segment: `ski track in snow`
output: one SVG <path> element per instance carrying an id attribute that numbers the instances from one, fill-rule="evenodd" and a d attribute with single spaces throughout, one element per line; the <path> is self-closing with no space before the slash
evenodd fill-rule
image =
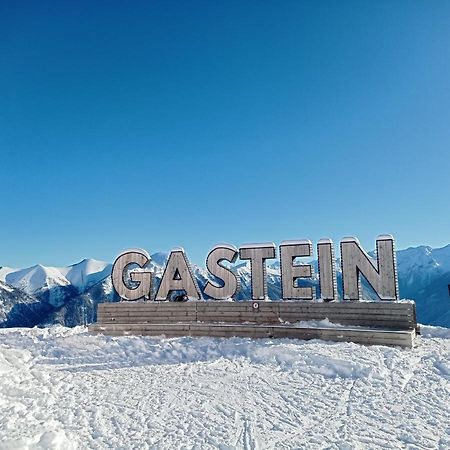
<path id="1" fill-rule="evenodd" d="M 71 328 L 54 327 L 43 329 L 0 329 L 0 449 L 182 449 L 352 449 L 375 448 L 450 449 L 450 330 L 425 327 L 423 335 L 412 350 L 379 346 L 365 347 L 357 344 L 316 341 L 252 339 L 107 337 L 90 335 L 84 327 Z"/>

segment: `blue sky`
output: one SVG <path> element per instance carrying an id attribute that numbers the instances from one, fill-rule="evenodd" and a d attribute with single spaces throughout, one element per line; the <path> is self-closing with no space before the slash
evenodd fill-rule
<path id="1" fill-rule="evenodd" d="M 35 264 L 60 265 L 73 263 L 87 256 L 111 261 L 121 249 L 135 245 L 153 252 L 183 245 L 192 261 L 202 264 L 210 247 L 217 242 L 240 243 L 289 239 L 332 237 L 337 243 L 342 236 L 356 235 L 368 251 L 379 233 L 393 233 L 400 248 L 422 244 L 441 246 L 450 242 L 450 3 L 446 1 L 344 2 L 112 2 L 0 2 L 0 185 L 2 196 L 0 231 L 0 265 L 23 266 Z"/>

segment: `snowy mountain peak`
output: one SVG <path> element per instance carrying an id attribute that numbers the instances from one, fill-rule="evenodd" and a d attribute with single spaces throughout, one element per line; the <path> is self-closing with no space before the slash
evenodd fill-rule
<path id="1" fill-rule="evenodd" d="M 28 268 L 15 271 L 8 273 L 5 278 L 6 283 L 20 289 L 29 294 L 32 294 L 38 290 L 45 288 L 49 289 L 55 286 L 68 286 L 70 283 L 57 268 L 51 267 L 46 267 L 40 264 Z"/>
<path id="2" fill-rule="evenodd" d="M 48 267 L 40 264 L 24 269 L 15 269 L 4 267 L 0 269 L 0 280 L 31 295 L 40 290 L 48 290 L 57 287 L 74 286 L 78 291 L 83 291 L 110 275 L 112 265 L 106 262 L 93 259 L 85 259 L 80 262 L 67 267 Z"/>
<path id="3" fill-rule="evenodd" d="M 112 265 L 106 262 L 93 259 L 84 259 L 78 263 L 72 265 L 64 268 L 59 268 L 59 270 L 73 286 L 82 291 L 103 279 L 110 274 Z"/>
<path id="4" fill-rule="evenodd" d="M 152 261 L 154 265 L 161 266 L 161 267 L 164 266 L 169 256 L 169 253 L 165 252 L 157 252 L 151 255 L 151 261 Z"/>
<path id="5" fill-rule="evenodd" d="M 417 247 L 411 247 L 407 249 L 398 251 L 397 254 L 397 261 L 399 270 L 412 272 L 414 270 L 420 271 L 423 276 L 425 276 L 427 271 L 434 270 L 450 271 L 450 246 L 442 247 L 444 248 L 434 249 L 428 246 L 421 246 Z"/>

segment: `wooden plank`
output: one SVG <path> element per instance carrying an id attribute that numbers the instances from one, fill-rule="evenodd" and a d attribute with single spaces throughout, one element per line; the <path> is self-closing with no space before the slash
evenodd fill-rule
<path id="1" fill-rule="evenodd" d="M 278 310 L 283 311 L 293 311 L 306 309 L 319 310 L 325 309 L 328 310 L 345 310 L 349 309 L 354 310 L 364 310 L 403 311 L 414 312 L 414 305 L 405 303 L 393 305 L 386 302 L 376 302 L 372 303 L 364 302 L 353 302 L 339 303 L 335 302 L 325 303 L 293 302 L 256 302 L 259 306 L 259 311 L 274 311 Z M 250 310 L 254 310 L 253 302 L 204 302 L 168 303 L 128 303 L 103 303 L 98 305 L 98 310 L 158 310 L 175 309 L 173 310 L 186 309 L 209 310 L 213 309 Z"/>
<path id="2" fill-rule="evenodd" d="M 117 311 L 121 310 L 140 311 L 147 311 L 170 310 L 186 310 L 191 309 L 196 310 L 196 304 L 187 302 L 188 303 L 173 303 L 153 304 L 137 303 L 139 304 L 127 303 L 128 304 L 122 303 L 99 304 L 99 311 Z"/>
<path id="3" fill-rule="evenodd" d="M 368 315 L 378 315 L 400 317 L 410 317 L 414 318 L 414 314 L 413 314 L 408 311 L 402 311 L 372 310 L 365 310 L 367 311 L 359 310 L 354 310 L 348 309 L 344 310 L 332 309 L 299 309 L 295 310 L 283 310 L 279 311 L 279 315 L 299 314 L 322 315 L 322 316 L 331 314 L 334 315 L 352 315 L 356 316 L 361 315 L 361 316 Z"/>
<path id="4" fill-rule="evenodd" d="M 137 310 L 121 309 L 104 309 L 99 311 L 99 315 L 106 314 L 151 314 L 155 315 L 160 314 L 165 314 L 169 312 L 175 314 L 196 313 L 221 313 L 223 312 L 238 313 L 246 312 L 251 313 L 257 313 L 261 314 L 266 313 L 278 314 L 277 310 L 256 310 L 248 308 L 215 308 L 194 310 L 193 308 L 186 309 L 182 308 L 174 309 L 141 309 Z M 363 311 L 360 310 L 346 309 L 341 310 L 337 309 L 329 309 L 323 308 L 319 309 L 301 308 L 296 309 L 282 310 L 278 313 L 281 315 L 296 314 L 325 316 L 331 314 L 339 315 L 340 314 L 365 314 L 400 317 L 410 317 L 414 318 L 414 313 L 407 311 L 371 310 Z"/>
<path id="5" fill-rule="evenodd" d="M 195 317 L 200 321 L 253 321 L 259 323 L 266 321 L 277 322 L 276 310 L 279 305 L 283 305 L 279 314 L 281 321 L 290 322 L 296 322 L 304 320 L 321 320 L 327 318 L 333 322 L 345 324 L 376 325 L 385 325 L 407 327 L 415 327 L 414 316 L 404 315 L 402 313 L 386 314 L 386 311 L 356 311 L 352 309 L 332 308 L 324 308 L 322 305 L 329 306 L 333 303 L 321 304 L 320 308 L 306 309 L 299 309 L 298 305 L 306 302 L 291 302 L 295 307 L 286 309 L 285 304 L 280 302 L 259 302 L 270 306 L 255 310 L 246 305 L 242 309 L 237 303 L 224 302 L 220 305 L 215 302 L 191 302 L 181 305 L 164 303 L 168 308 L 155 308 L 152 303 L 149 311 L 134 310 L 128 307 L 130 303 L 123 303 L 117 304 L 126 306 L 112 312 L 108 307 L 99 312 L 98 318 L 100 322 L 116 320 L 124 323 L 128 317 L 141 317 L 143 321 L 158 322 L 157 317 L 161 321 L 179 321 L 179 317 L 188 317 L 191 322 Z M 415 305 L 403 303 L 402 306 L 410 307 Z M 184 305 L 190 305 L 186 309 Z M 227 304 L 225 308 L 220 307 Z M 344 305 L 347 303 L 335 304 Z M 198 311 L 200 303 L 202 305 Z M 197 308 L 193 307 L 197 304 Z"/>
<path id="6" fill-rule="evenodd" d="M 384 303 L 370 304 L 371 303 L 358 304 L 355 302 L 350 304 L 338 303 L 327 303 L 304 305 L 306 304 L 283 304 L 279 303 L 278 307 L 280 312 L 285 311 L 310 310 L 317 311 L 325 310 L 329 311 L 338 310 L 347 311 L 345 310 L 364 311 L 378 311 L 393 312 L 397 313 L 402 312 L 413 314 L 414 308 L 407 304 L 405 305 L 392 307 L 391 305 L 385 305 Z"/>
<path id="7" fill-rule="evenodd" d="M 106 309 L 98 311 L 98 314 L 128 314 L 132 315 L 145 314 L 150 315 L 150 314 L 154 315 L 163 314 L 196 314 L 196 309 L 185 309 L 181 308 L 179 309 L 158 309 L 154 310 L 150 309 L 137 310 L 129 309 L 120 309 L 112 310 Z"/>
<path id="8" fill-rule="evenodd" d="M 260 326 L 238 325 L 206 324 L 126 324 L 116 325 L 111 324 L 106 326 L 96 325 L 89 327 L 89 331 L 113 335 L 122 335 L 126 334 L 180 336 L 186 335 L 197 336 L 225 336 L 262 337 L 278 337 L 308 339 L 322 339 L 336 341 L 348 341 L 365 344 L 380 345 L 394 345 L 411 347 L 415 336 L 415 330 L 405 331 L 397 330 L 396 331 L 348 328 L 300 328 L 285 326 Z"/>
<path id="9" fill-rule="evenodd" d="M 368 318 L 361 318 L 357 319 L 351 318 L 334 318 L 323 319 L 287 318 L 281 318 L 278 322 L 285 323 L 312 322 L 321 322 L 325 320 L 329 321 L 330 323 L 337 324 L 359 325 L 365 327 L 369 327 L 372 323 L 373 325 L 382 324 L 397 324 L 399 326 L 411 329 L 415 327 L 414 323 L 410 321 L 398 320 L 380 320 Z"/>
<path id="10" fill-rule="evenodd" d="M 94 328 L 92 327 L 93 330 L 100 331 L 129 331 L 150 330 L 165 331 L 172 330 L 185 331 L 189 331 L 189 323 L 163 324 L 118 324 L 112 323 L 110 324 L 106 324 L 98 325 Z"/>
<path id="11" fill-rule="evenodd" d="M 105 334 L 112 336 L 133 336 L 137 335 L 139 336 L 162 337 L 170 338 L 175 337 L 183 337 L 188 335 L 187 332 L 180 331 L 182 332 L 172 330 L 167 332 L 150 330 L 143 330 L 138 332 L 122 331 L 111 331 Z"/>
<path id="12" fill-rule="evenodd" d="M 127 320 L 121 319 L 104 320 L 98 323 L 103 325 L 112 324 L 140 324 L 138 323 L 147 324 L 145 323 L 152 324 L 159 324 L 164 323 L 168 324 L 187 323 L 196 323 L 195 318 L 174 319 L 170 319 L 163 321 L 156 319 L 144 319 L 132 318 Z"/>
<path id="13" fill-rule="evenodd" d="M 181 311 L 159 311 L 155 312 L 151 311 L 151 312 L 146 311 L 142 312 L 131 311 L 107 312 L 102 312 L 98 313 L 97 317 L 159 317 L 184 317 L 182 316 L 196 317 L 197 314 L 196 311 L 186 311 L 179 310 Z"/>
<path id="14" fill-rule="evenodd" d="M 193 330 L 190 332 L 190 336 L 195 337 L 219 337 L 228 338 L 232 337 L 255 338 L 271 338 L 271 333 L 263 330 L 255 330 L 250 333 L 245 332 L 241 330 L 241 331 L 237 332 L 226 330 L 215 330 L 211 331 L 201 330 Z"/>
<path id="15" fill-rule="evenodd" d="M 98 319 L 100 323 L 89 327 L 90 331 L 113 335 L 186 336 L 209 336 L 280 337 L 310 339 L 323 339 L 339 341 L 349 341 L 367 344 L 401 345 L 411 347 L 417 325 L 415 319 L 415 304 L 400 302 L 337 302 L 323 303 L 306 301 L 258 302 L 259 309 L 252 308 L 253 302 L 223 302 L 213 301 L 180 303 L 166 302 L 138 302 L 104 303 L 98 305 Z M 332 322 L 339 323 L 346 327 L 326 328 L 300 328 L 296 326 L 280 324 L 280 317 L 282 321 L 294 323 L 305 320 L 321 320 L 327 318 Z M 369 327 L 371 328 L 356 328 L 351 325 Z"/>
<path id="16" fill-rule="evenodd" d="M 336 309 L 341 310 L 351 309 L 352 310 L 372 310 L 395 311 L 414 311 L 412 305 L 406 304 L 399 306 L 388 305 L 385 303 L 359 303 L 355 302 L 343 303 L 316 303 L 306 304 L 302 302 L 297 304 L 295 303 L 288 304 L 279 302 L 277 304 L 280 311 L 302 309 L 310 309 L 319 310 L 323 309 L 332 310 Z"/>
<path id="17" fill-rule="evenodd" d="M 177 316 L 155 317 L 139 317 L 135 316 L 131 317 L 124 317 L 118 316 L 116 317 L 112 317 L 102 318 L 98 320 L 98 323 L 103 323 L 116 322 L 129 323 L 127 322 L 151 321 L 155 323 L 167 323 L 185 321 L 197 321 L 196 316 Z"/>
<path id="18" fill-rule="evenodd" d="M 147 311 L 151 312 L 166 311 L 196 311 L 196 307 L 182 307 L 184 306 L 174 307 L 170 306 L 164 307 L 156 307 L 152 306 L 146 307 L 141 307 L 131 308 L 128 306 L 119 308 L 119 307 L 102 308 L 97 311 L 104 312 L 117 312 L 121 311 L 132 312 L 138 312 Z"/>
<path id="19" fill-rule="evenodd" d="M 223 321 L 252 322 L 261 323 L 266 321 L 275 323 L 279 320 L 277 315 L 273 312 L 266 312 L 252 310 L 246 311 L 223 311 L 218 312 L 206 310 L 202 313 L 196 312 L 191 308 L 187 310 L 171 310 L 163 312 L 159 311 L 153 312 L 120 311 L 116 313 L 106 312 L 99 312 L 98 322 L 109 322 L 113 321 L 120 322 L 135 321 L 135 318 L 153 322 L 177 322 L 185 319 L 191 321 L 197 320 L 202 322 L 209 321 L 213 321 L 225 322 Z M 392 316 L 381 314 L 354 314 L 351 312 L 332 312 L 328 311 L 324 313 L 308 312 L 289 312 L 280 313 L 280 320 L 284 322 L 289 322 L 293 323 L 305 320 L 321 320 L 326 318 L 332 322 L 344 324 L 352 324 L 365 326 L 369 325 L 413 328 L 415 325 L 413 317 L 396 315 Z"/>
<path id="20" fill-rule="evenodd" d="M 180 302 L 158 301 L 147 301 L 143 302 L 137 301 L 127 301 L 125 302 L 107 302 L 99 303 L 99 307 L 107 307 L 111 306 L 118 307 L 128 307 L 132 308 L 145 307 L 154 307 L 175 306 L 194 306 L 200 302 L 195 301 L 191 302 L 190 301 L 186 302 Z"/>
<path id="21" fill-rule="evenodd" d="M 334 310 L 332 309 L 345 310 L 349 309 L 354 310 L 379 310 L 388 313 L 393 313 L 397 314 L 401 311 L 411 314 L 415 312 L 414 304 L 397 302 L 332 302 L 326 303 L 298 301 L 297 302 L 282 301 L 278 302 L 258 302 L 260 311 L 265 310 L 277 310 L 282 311 L 291 310 L 293 311 L 306 309 L 309 310 Z M 226 309 L 239 310 L 243 309 L 252 310 L 253 302 L 229 302 L 211 301 L 209 302 L 188 302 L 184 303 L 164 302 L 132 302 L 110 303 L 103 303 L 98 305 L 99 310 L 107 309 L 109 310 L 122 309 L 138 310 L 195 309 L 200 310 L 214 308 L 218 310 Z"/>
<path id="22" fill-rule="evenodd" d="M 215 307 L 231 307 L 229 308 L 236 307 L 244 307 L 253 308 L 253 304 L 258 304 L 260 308 L 264 307 L 269 308 L 277 307 L 275 306 L 280 302 L 272 301 L 266 301 L 256 300 L 254 301 L 236 301 L 226 302 L 222 301 L 222 302 L 218 301 L 198 302 L 197 306 L 206 308 Z"/>
<path id="23" fill-rule="evenodd" d="M 198 320 L 204 320 L 202 319 L 210 320 L 214 320 L 214 318 L 220 319 L 222 317 L 250 318 L 276 318 L 280 317 L 274 313 L 264 313 L 242 312 L 229 312 L 223 311 L 225 312 L 215 312 L 201 313 L 197 313 Z"/>
<path id="24" fill-rule="evenodd" d="M 397 302 L 391 301 L 346 301 L 318 302 L 313 300 L 309 301 L 295 301 L 283 300 L 281 301 L 256 301 L 260 307 L 268 307 L 281 306 L 290 307 L 294 306 L 339 307 L 366 308 L 382 306 L 392 308 L 414 308 L 414 303 L 401 301 Z M 209 301 L 176 302 L 162 301 L 148 301 L 142 302 L 138 301 L 118 302 L 105 302 L 97 304 L 99 308 L 108 307 L 128 307 L 133 308 L 154 306 L 155 307 L 197 307 L 195 306 L 208 307 L 216 306 L 225 307 L 233 307 L 237 305 L 243 305 L 251 307 L 255 301 L 226 301 L 213 300 Z"/>
<path id="25" fill-rule="evenodd" d="M 175 312 L 167 311 L 165 312 L 126 312 L 108 313 L 110 312 L 104 313 L 98 313 L 96 317 L 106 317 L 104 318 L 113 317 L 196 317 L 197 315 L 195 311 L 185 311 Z"/>
<path id="26" fill-rule="evenodd" d="M 167 310 L 149 311 L 147 310 L 139 311 L 121 310 L 113 311 L 108 310 L 104 311 L 98 311 L 97 316 L 112 316 L 116 315 L 127 316 L 136 316 L 140 315 L 145 316 L 160 316 L 167 315 L 165 316 L 176 315 L 193 315 L 195 316 L 197 312 L 194 310 Z"/>
<path id="27" fill-rule="evenodd" d="M 379 315 L 383 316 L 400 317 L 409 317 L 414 318 L 414 314 L 409 311 L 400 310 L 396 311 L 384 310 L 375 310 L 341 309 L 343 310 L 335 309 L 298 309 L 296 310 L 284 310 L 278 311 L 280 315 L 298 314 L 313 315 L 330 315 L 328 314 L 337 315 L 342 315 L 365 316 L 370 315 L 375 316 Z"/>
<path id="28" fill-rule="evenodd" d="M 343 328 L 332 328 L 328 329 L 322 328 L 305 328 L 273 327 L 274 337 L 286 337 L 306 339 L 320 339 L 340 341 L 348 341 L 369 344 L 397 345 L 408 346 L 412 345 L 413 336 L 414 330 L 407 331 L 367 330 L 363 329 L 359 330 Z"/>
<path id="29" fill-rule="evenodd" d="M 381 321 L 392 322 L 406 323 L 414 324 L 412 317 L 380 316 L 371 315 L 330 315 L 332 314 L 324 315 L 319 315 L 311 314 L 309 315 L 292 314 L 288 315 L 281 315 L 279 316 L 281 320 L 285 321 L 316 320 L 322 320 L 327 319 L 333 322 L 339 322 L 339 320 L 372 321 Z"/>
<path id="30" fill-rule="evenodd" d="M 190 324 L 190 329 L 202 329 L 211 330 L 215 329 L 220 328 L 226 329 L 230 331 L 237 331 L 237 330 L 245 332 L 252 332 L 256 329 L 263 329 L 267 328 L 268 330 L 272 326 L 266 326 L 268 327 L 256 325 L 242 324 L 225 324 L 207 323 L 201 324 L 203 323 L 196 323 L 194 324 Z"/>
<path id="31" fill-rule="evenodd" d="M 304 307 L 315 308 L 325 308 L 329 309 L 334 308 L 342 309 L 346 308 L 355 309 L 370 309 L 372 308 L 377 309 L 379 308 L 393 310 L 414 309 L 415 304 L 404 302 L 361 302 L 357 301 L 335 302 L 317 302 L 311 301 L 305 302 L 299 301 L 295 302 L 283 301 L 278 302 L 273 302 L 274 304 L 278 304 L 281 310 L 282 308 L 291 309 Z"/>
<path id="32" fill-rule="evenodd" d="M 282 318 L 287 317 L 287 318 L 294 317 L 301 317 L 315 319 L 331 318 L 332 317 L 338 318 L 340 317 L 344 318 L 348 317 L 357 318 L 365 318 L 372 317 L 378 320 L 390 320 L 413 321 L 415 317 L 408 315 L 397 315 L 377 314 L 363 313 L 339 312 L 337 313 L 332 311 L 326 312 L 327 311 L 319 313 L 317 312 L 298 312 L 280 313 L 278 316 Z"/>
<path id="33" fill-rule="evenodd" d="M 395 329 L 400 330 L 411 330 L 415 328 L 411 324 L 407 324 L 391 322 L 372 322 L 368 321 L 364 323 L 358 322 L 346 321 L 344 322 L 331 322 L 343 326 L 351 326 L 368 327 L 378 329 L 386 329 L 391 330 Z M 283 324 L 291 324 L 293 325 L 301 322 L 286 322 Z"/>
<path id="34" fill-rule="evenodd" d="M 187 322 L 196 322 L 196 318 L 187 316 L 181 316 L 177 317 L 161 317 L 157 318 L 147 317 L 143 318 L 137 317 L 125 317 L 127 318 L 119 317 L 103 318 L 98 320 L 98 323 L 110 323 L 114 322 L 119 323 L 138 323 L 142 322 L 161 323 L 174 323 L 186 321 Z"/>

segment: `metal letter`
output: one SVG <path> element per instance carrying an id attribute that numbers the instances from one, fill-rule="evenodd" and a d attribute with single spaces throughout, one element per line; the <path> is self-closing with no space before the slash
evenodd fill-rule
<path id="1" fill-rule="evenodd" d="M 163 301 L 167 299 L 172 291 L 184 290 L 189 298 L 194 298 L 199 300 L 201 297 L 197 283 L 192 273 L 190 265 L 183 249 L 175 249 L 170 253 L 155 299 L 157 301 Z"/>
<path id="2" fill-rule="evenodd" d="M 398 300 L 398 290 L 396 260 L 394 249 L 394 241 L 391 235 L 383 235 L 378 237 L 376 241 L 377 251 L 377 257 L 376 264 L 364 251 L 360 246 L 358 240 L 354 238 L 344 238 L 341 242 L 341 259 L 343 280 L 344 300 L 361 300 L 360 281 L 360 273 L 364 276 L 381 300 Z"/>
<path id="3" fill-rule="evenodd" d="M 318 263 L 320 286 L 320 294 L 322 299 L 326 301 L 331 301 L 337 299 L 337 288 L 336 277 L 335 260 L 333 243 L 331 239 L 320 239 L 317 246 L 318 256 Z"/>
<path id="4" fill-rule="evenodd" d="M 216 299 L 227 299 L 232 297 L 238 289 L 239 284 L 238 279 L 232 270 L 220 264 L 223 260 L 232 263 L 236 261 L 238 254 L 236 247 L 226 244 L 221 244 L 213 248 L 207 256 L 206 267 L 211 274 L 223 281 L 223 285 L 220 286 L 210 281 L 207 282 L 203 292 L 210 297 Z"/>
<path id="5" fill-rule="evenodd" d="M 152 275 L 150 271 L 130 272 L 131 281 L 138 283 L 138 286 L 134 288 L 130 288 L 125 282 L 124 277 L 127 267 L 132 264 L 136 264 L 142 268 L 150 261 L 150 258 L 146 252 L 142 250 L 129 250 L 119 255 L 114 263 L 112 270 L 112 280 L 113 286 L 117 293 L 122 299 L 131 301 L 150 296 Z"/>
<path id="6" fill-rule="evenodd" d="M 297 257 L 305 257 L 312 256 L 312 245 L 310 240 L 300 240 L 298 241 L 283 241 L 280 245 L 281 278 L 282 294 L 282 299 L 305 299 L 309 300 L 313 299 L 313 291 L 312 287 L 296 287 L 296 281 L 299 278 L 311 278 L 313 269 L 311 265 L 294 265 L 294 259 Z"/>
<path id="7" fill-rule="evenodd" d="M 272 259 L 276 257 L 276 249 L 274 243 L 265 243 L 261 244 L 245 244 L 239 248 L 240 259 L 245 260 L 250 260 L 251 270 L 251 280 L 252 300 L 264 300 L 267 296 L 266 271 L 266 265 L 265 263 L 266 259 Z"/>

